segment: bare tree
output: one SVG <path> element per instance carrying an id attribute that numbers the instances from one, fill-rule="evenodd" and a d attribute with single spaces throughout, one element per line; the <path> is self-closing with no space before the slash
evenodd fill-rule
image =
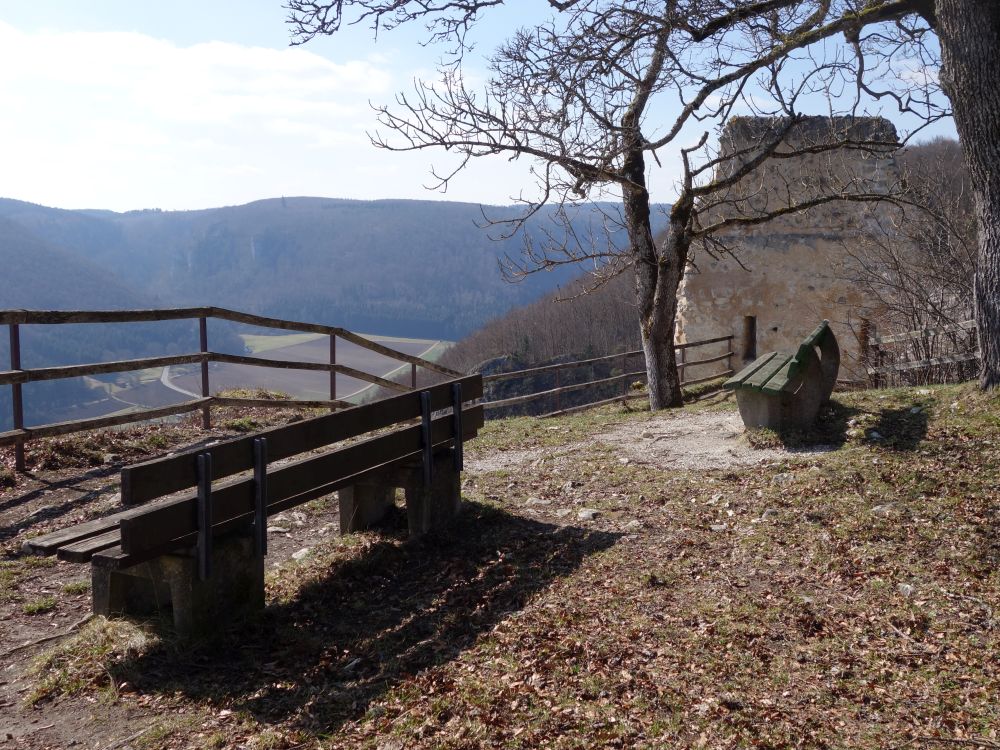
<path id="1" fill-rule="evenodd" d="M 909 132 L 950 114 L 937 94 L 937 79 L 925 71 L 938 65 L 926 1 L 910 0 L 548 0 L 553 16 L 538 26 L 517 30 L 490 58 L 490 79 L 481 90 L 466 85 L 461 64 L 469 28 L 502 0 L 457 3 L 446 0 L 339 0 L 316 3 L 293 0 L 288 4 L 297 42 L 339 30 L 344 23 L 366 22 L 376 30 L 416 21 L 427 23 L 431 41 L 449 41 L 455 45 L 437 83 L 418 82 L 413 94 L 399 94 L 395 105 L 376 108 L 386 132 L 375 137 L 376 145 L 392 150 L 446 149 L 461 156 L 458 167 L 437 176 L 442 187 L 473 158 L 498 155 L 533 158 L 539 191 L 512 225 L 515 230 L 545 202 L 571 203 L 611 193 L 621 198 L 621 210 L 607 218 L 627 228 L 629 248 L 579 240 L 568 226 L 543 247 L 528 247 L 523 265 L 511 267 L 515 274 L 591 260 L 600 279 L 632 266 L 653 410 L 682 403 L 673 346 L 678 286 L 695 243 L 714 253 L 728 249 L 716 239 L 722 232 L 835 200 L 884 200 L 886 194 L 870 191 L 864 182 L 847 180 L 802 197 L 793 192 L 754 202 L 742 187 L 765 160 L 831 152 L 843 147 L 881 152 L 898 144 L 877 140 L 856 141 L 850 119 L 886 102 L 917 124 Z M 655 243 L 651 229 L 646 159 L 687 143 L 679 149 L 678 190 L 663 239 Z M 709 135 L 738 113 L 766 116 L 770 125 L 756 144 L 740 153 L 708 151 Z M 796 136 L 804 111 L 822 101 L 831 110 L 829 137 L 810 142 Z M 915 60 L 920 63 L 905 79 L 894 75 Z"/>

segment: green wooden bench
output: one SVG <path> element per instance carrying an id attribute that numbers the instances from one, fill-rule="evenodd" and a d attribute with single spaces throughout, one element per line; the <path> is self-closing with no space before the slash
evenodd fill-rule
<path id="1" fill-rule="evenodd" d="M 821 406 L 828 401 L 836 382 L 840 360 L 839 346 L 827 320 L 825 320 L 804 339 L 795 354 L 771 352 L 761 356 L 727 381 L 723 387 L 735 391 L 741 416 L 746 427 L 764 427 L 780 431 L 808 429 L 815 421 Z"/>

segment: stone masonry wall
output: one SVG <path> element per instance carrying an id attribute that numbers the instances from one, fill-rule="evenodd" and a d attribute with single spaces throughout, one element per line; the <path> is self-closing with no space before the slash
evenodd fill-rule
<path id="1" fill-rule="evenodd" d="M 846 280 L 845 246 L 873 216 L 879 204 L 838 201 L 774 219 L 763 224 L 725 230 L 720 237 L 735 255 L 716 257 L 696 251 L 680 288 L 677 329 L 679 341 L 693 341 L 734 334 L 733 368 L 739 370 L 747 356 L 740 343 L 744 316 L 756 317 L 757 356 L 773 350 L 794 351 L 804 337 L 823 319 L 829 319 L 842 349 L 841 379 L 859 376 L 857 334 L 860 317 L 866 309 L 866 299 Z M 886 194 L 898 177 L 894 160 L 885 151 L 875 155 L 861 150 L 841 149 L 828 153 L 770 160 L 739 184 L 722 207 L 706 210 L 703 225 L 739 211 L 748 216 L 852 184 L 853 188 Z M 735 154 L 732 159 L 746 158 L 767 133 L 772 121 L 746 118 L 734 122 L 722 135 L 722 154 Z M 855 140 L 875 138 L 890 143 L 897 139 L 892 124 L 880 118 L 871 118 L 846 124 L 848 138 Z M 821 142 L 842 124 L 812 117 L 786 141 L 795 147 Z M 724 346 L 698 348 L 686 354 L 689 362 L 725 352 Z M 711 375 L 719 365 L 686 367 L 685 380 Z"/>

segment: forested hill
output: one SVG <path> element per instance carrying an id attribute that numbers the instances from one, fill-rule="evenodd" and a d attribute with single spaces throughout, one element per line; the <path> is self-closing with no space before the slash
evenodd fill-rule
<path id="1" fill-rule="evenodd" d="M 532 276 L 519 285 L 505 284 L 497 270 L 497 257 L 521 252 L 523 237 L 494 242 L 482 228 L 482 209 L 476 204 L 430 201 L 357 201 L 315 198 L 278 198 L 237 206 L 194 211 L 68 211 L 0 198 L 0 252 L 8 278 L 19 282 L 0 285 L 0 307 L 102 308 L 135 306 L 220 305 L 263 314 L 328 323 L 383 334 L 458 339 L 510 308 L 530 302 L 580 273 L 571 266 Z M 575 228 L 582 234 L 603 224 L 599 210 L 581 208 L 574 217 Z M 526 233 L 537 240 L 557 228 L 548 210 L 529 223 Z M 491 218 L 512 216 L 517 208 L 486 208 Z M 625 239 L 621 232 L 615 240 L 624 247 Z"/>

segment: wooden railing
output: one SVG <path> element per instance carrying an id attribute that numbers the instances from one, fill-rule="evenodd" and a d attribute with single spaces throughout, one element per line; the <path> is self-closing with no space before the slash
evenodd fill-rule
<path id="1" fill-rule="evenodd" d="M 10 370 L 0 372 L 0 386 L 11 385 L 13 430 L 0 433 L 0 445 L 14 444 L 16 469 L 23 472 L 25 467 L 24 445 L 27 440 L 143 421 L 201 410 L 204 428 L 210 427 L 211 405 L 229 405 L 286 408 L 290 406 L 340 409 L 354 405 L 337 398 L 336 375 L 342 375 L 395 391 L 407 392 L 416 389 L 417 367 L 452 378 L 460 377 L 460 373 L 416 356 L 406 354 L 381 345 L 343 328 L 260 316 L 216 307 L 109 311 L 46 311 L 0 310 L 0 325 L 8 325 L 10 345 Z M 183 364 L 199 364 L 201 368 L 201 394 L 198 398 L 164 407 L 139 410 L 135 412 L 28 427 L 24 424 L 23 383 L 132 371 Z M 99 363 L 27 369 L 21 366 L 21 325 L 152 322 L 196 319 L 199 323 L 199 352 Z M 330 398 L 323 400 L 277 400 L 210 396 L 209 365 L 213 362 L 247 365 L 270 368 L 322 371 L 330 373 Z M 329 363 L 306 362 L 217 353 L 209 350 L 207 324 L 209 318 L 262 327 L 329 336 Z M 412 366 L 409 386 L 337 363 L 337 339 Z"/>
<path id="2" fill-rule="evenodd" d="M 867 321 L 862 321 L 859 342 L 862 363 L 871 383 L 876 387 L 899 384 L 940 382 L 968 377 L 979 358 L 975 320 L 967 320 L 955 324 L 932 329 L 927 328 L 879 337 L 874 325 Z"/>
<path id="3" fill-rule="evenodd" d="M 520 404 L 547 397 L 554 397 L 555 409 L 545 416 L 564 414 L 605 404 L 643 398 L 647 398 L 646 394 L 631 393 L 630 385 L 637 380 L 645 379 L 647 374 L 645 368 L 629 371 L 629 360 L 643 356 L 643 350 L 635 350 L 611 355 L 483 376 L 484 384 L 550 373 L 555 373 L 555 388 L 534 393 L 501 399 L 484 401 L 484 407 L 487 411 Z M 675 344 L 677 356 L 678 371 L 682 387 L 707 382 L 733 374 L 732 361 L 734 354 L 732 348 L 733 334 L 705 340 Z M 569 369 L 620 360 L 621 374 L 563 386 L 560 374 Z M 561 402 L 562 394 L 613 383 L 622 383 L 622 390 L 620 395 L 563 409 Z M 726 361 L 725 371 L 689 380 L 683 379 L 687 368 L 719 362 Z M 729 344 L 725 353 L 700 359 L 687 360 L 687 352 L 695 348 L 725 342 Z"/>

